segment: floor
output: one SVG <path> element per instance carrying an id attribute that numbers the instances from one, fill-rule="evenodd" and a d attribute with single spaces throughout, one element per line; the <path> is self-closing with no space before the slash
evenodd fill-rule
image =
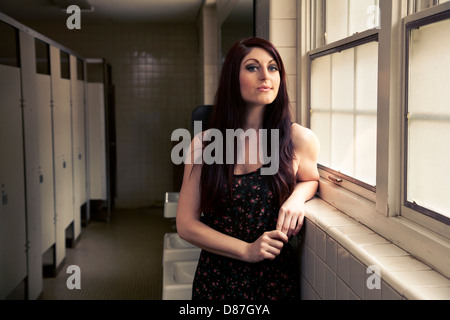
<path id="1" fill-rule="evenodd" d="M 75 248 L 66 248 L 66 261 L 55 278 L 44 278 L 42 295 L 39 299 L 46 300 L 160 300 L 162 296 L 162 276 L 163 272 L 162 263 L 163 239 L 165 233 L 174 232 L 174 221 L 163 218 L 163 208 L 150 208 L 148 209 L 116 210 L 112 213 L 110 222 L 95 221 L 91 220 L 87 226 L 82 228 L 82 233 L 80 239 Z M 66 282 L 73 273 L 66 273 L 70 265 L 78 265 L 80 272 L 80 289 L 69 289 Z"/>

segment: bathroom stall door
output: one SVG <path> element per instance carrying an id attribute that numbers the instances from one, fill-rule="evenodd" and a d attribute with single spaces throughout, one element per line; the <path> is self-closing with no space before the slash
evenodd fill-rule
<path id="1" fill-rule="evenodd" d="M 35 38 L 30 34 L 20 31 L 19 35 L 21 71 L 21 88 L 23 104 L 23 125 L 26 186 L 26 214 L 27 246 L 27 282 L 25 293 L 27 299 L 37 299 L 41 292 L 43 287 L 42 272 L 42 234 L 41 211 L 41 198 L 39 149 L 38 110 L 36 103 L 37 97 L 36 61 L 35 52 Z"/>
<path id="2" fill-rule="evenodd" d="M 85 140 L 85 119 L 84 96 L 84 62 L 80 59 L 74 56 L 70 56 L 71 78 L 72 106 L 73 149 L 73 161 L 74 183 L 74 238 L 77 239 L 81 233 L 81 207 L 87 202 L 86 189 L 86 165 L 85 161 L 86 157 Z"/>
<path id="3" fill-rule="evenodd" d="M 57 47 L 50 46 L 51 69 L 52 89 L 53 113 L 54 177 L 55 199 L 56 225 L 56 247 L 55 258 L 56 267 L 58 267 L 65 257 L 65 249 L 66 229 L 72 224 L 73 220 L 74 205 L 73 200 L 73 178 L 72 155 L 71 98 L 70 72 L 69 55 L 61 51 Z"/>
<path id="4" fill-rule="evenodd" d="M 88 106 L 89 138 L 89 165 L 90 199 L 107 201 L 106 164 L 106 150 L 105 127 L 105 108 L 104 85 L 103 83 L 87 83 L 88 96 L 87 105 Z"/>
<path id="5" fill-rule="evenodd" d="M 38 111 L 38 115 L 37 119 L 39 132 L 38 136 L 39 156 L 39 176 L 41 199 L 42 249 L 42 255 L 55 244 L 55 210 L 53 160 L 52 114 L 50 64 L 50 58 L 49 45 L 42 41 L 35 39 L 36 63 L 36 73 L 34 74 L 36 86 L 36 108 Z"/>
<path id="6" fill-rule="evenodd" d="M 17 287 L 27 274 L 25 207 L 25 198 L 22 119 L 20 68 L 0 64 L 0 183 L 0 299 L 5 299 L 9 293 Z"/>

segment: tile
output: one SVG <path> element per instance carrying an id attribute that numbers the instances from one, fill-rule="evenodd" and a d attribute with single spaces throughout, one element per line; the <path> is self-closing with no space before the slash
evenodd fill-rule
<path id="1" fill-rule="evenodd" d="M 365 277 L 366 271 L 367 268 L 357 259 L 352 255 L 350 255 L 350 277 L 349 286 L 350 288 L 360 299 L 364 299 L 364 288 L 366 285 L 366 281 Z"/>
<path id="2" fill-rule="evenodd" d="M 296 47 L 297 43 L 297 34 L 296 30 L 297 24 L 295 19 L 290 20 L 272 19 L 270 22 L 270 38 L 274 45 L 279 49 L 283 47 Z"/>
<path id="3" fill-rule="evenodd" d="M 384 281 L 382 281 L 381 294 L 381 299 L 384 300 L 402 300 L 402 296 Z"/>
<path id="4" fill-rule="evenodd" d="M 329 266 L 325 265 L 325 291 L 324 300 L 335 300 L 336 298 L 336 274 Z"/>
<path id="5" fill-rule="evenodd" d="M 393 244 L 389 243 L 390 244 L 382 244 L 366 245 L 362 247 L 362 251 L 363 250 L 369 254 L 378 257 L 400 256 L 405 256 L 410 254 L 408 253 L 397 246 Z"/>
<path id="6" fill-rule="evenodd" d="M 330 269 L 335 273 L 337 273 L 337 244 L 335 240 L 331 237 L 327 235 L 326 252 L 326 262 Z"/>
<path id="7" fill-rule="evenodd" d="M 352 225 L 350 226 L 339 226 L 335 227 L 335 229 L 345 235 L 354 235 L 369 234 L 373 234 L 374 232 L 368 228 L 362 225 Z"/>
<path id="8" fill-rule="evenodd" d="M 318 257 L 324 261 L 326 260 L 326 241 L 327 237 L 324 231 L 319 228 L 316 228 L 316 232 L 315 243 L 316 245 L 315 252 Z"/>
<path id="9" fill-rule="evenodd" d="M 315 256 L 314 277 L 314 288 L 318 296 L 322 299 L 325 297 L 325 263 L 317 256 Z"/>
<path id="10" fill-rule="evenodd" d="M 377 259 L 383 267 L 391 271 L 408 271 L 427 270 L 431 270 L 431 268 L 420 261 L 411 256 L 400 256 L 398 257 L 377 257 Z"/>
<path id="11" fill-rule="evenodd" d="M 450 286 L 450 280 L 436 272 L 432 270 L 419 271 L 397 271 L 391 272 L 391 276 L 394 277 L 408 287 L 446 287 Z"/>
<path id="12" fill-rule="evenodd" d="M 315 250 L 315 232 L 316 227 L 314 223 L 312 223 L 309 219 L 305 219 L 305 222 L 303 227 L 305 230 L 305 236 L 304 240 L 307 245 L 314 250 Z"/>
<path id="13" fill-rule="evenodd" d="M 355 235 L 349 235 L 348 238 L 352 241 L 358 245 L 379 244 L 383 244 L 383 243 L 387 244 L 390 242 L 377 234 L 357 234 Z"/>
<path id="14" fill-rule="evenodd" d="M 346 249 L 339 245 L 338 244 L 337 251 L 337 274 L 342 281 L 343 281 L 347 284 L 349 284 L 350 278 L 350 254 Z"/>
<path id="15" fill-rule="evenodd" d="M 297 14 L 297 9 L 296 0 L 278 0 L 274 1 L 270 1 L 270 9 L 271 19 L 295 19 Z"/>
<path id="16" fill-rule="evenodd" d="M 303 277 L 301 279 L 301 300 L 315 300 L 315 294 L 314 290 L 307 280 Z"/>
<path id="17" fill-rule="evenodd" d="M 296 48 L 280 47 L 282 48 L 278 48 L 278 50 L 285 66 L 286 74 L 296 74 L 297 70 L 297 52 Z"/>
<path id="18" fill-rule="evenodd" d="M 406 297 L 410 296 L 414 296 L 415 299 L 422 300 L 450 300 L 450 286 L 445 286 L 447 287 L 423 287 L 417 288 L 407 289 L 404 294 Z M 410 292 L 413 291 L 415 292 Z"/>
<path id="19" fill-rule="evenodd" d="M 304 262 L 305 268 L 304 275 L 306 279 L 309 283 L 314 284 L 315 264 L 315 255 L 313 251 L 307 246 L 305 246 L 305 253 Z"/>
<path id="20" fill-rule="evenodd" d="M 350 290 L 348 286 L 339 278 L 336 278 L 336 300 L 349 300 L 349 294 Z"/>

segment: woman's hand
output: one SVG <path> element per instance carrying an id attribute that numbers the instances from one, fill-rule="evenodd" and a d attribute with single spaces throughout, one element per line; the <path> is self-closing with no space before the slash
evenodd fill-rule
<path id="1" fill-rule="evenodd" d="M 286 200 L 286 202 L 280 207 L 276 230 L 280 231 L 285 234 L 289 238 L 292 236 L 296 236 L 300 231 L 303 225 L 304 218 L 305 214 L 305 202 L 302 200 L 298 200 L 293 197 L 291 197 Z"/>
<path id="2" fill-rule="evenodd" d="M 289 242 L 288 241 L 288 237 L 283 232 L 276 230 L 265 233 L 258 238 L 255 242 L 248 244 L 246 252 L 246 257 L 245 261 L 252 263 L 260 262 L 266 259 L 270 260 L 274 260 L 280 253 L 285 243 Z"/>

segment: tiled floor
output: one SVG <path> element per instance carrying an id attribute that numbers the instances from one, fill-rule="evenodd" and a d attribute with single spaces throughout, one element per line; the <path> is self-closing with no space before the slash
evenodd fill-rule
<path id="1" fill-rule="evenodd" d="M 66 259 L 63 267 L 55 278 L 44 278 L 42 300 L 158 300 L 162 298 L 162 262 L 163 240 L 164 234 L 168 232 L 174 232 L 173 226 L 174 222 L 163 217 L 163 209 L 155 209 L 117 210 L 113 212 L 110 222 L 91 221 L 87 227 L 83 227 L 80 240 L 74 249 L 66 249 Z M 77 265 L 80 269 L 81 289 L 68 289 L 66 282 L 73 273 L 66 273 L 69 265 Z"/>

